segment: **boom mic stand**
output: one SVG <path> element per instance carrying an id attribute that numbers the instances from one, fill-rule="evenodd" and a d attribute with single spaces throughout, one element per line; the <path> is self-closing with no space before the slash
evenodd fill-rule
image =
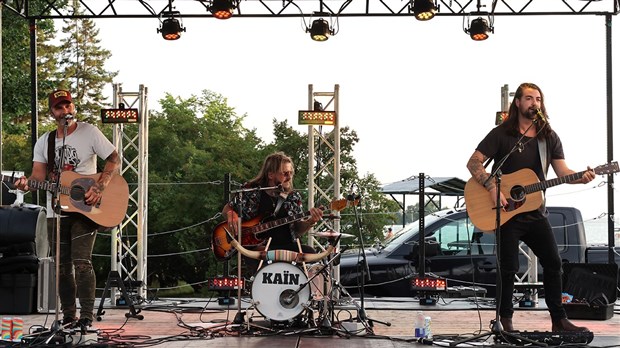
<path id="1" fill-rule="evenodd" d="M 496 191 L 495 221 L 496 263 L 497 276 L 496 277 L 496 295 L 495 299 L 496 305 L 495 319 L 491 321 L 491 332 L 477 335 L 458 341 L 451 342 L 450 345 L 452 347 L 462 343 L 468 342 L 493 335 L 504 337 L 509 337 L 518 342 L 526 342 L 538 346 L 547 346 L 547 344 L 539 342 L 509 331 L 504 330 L 500 320 L 499 306 L 500 302 L 502 289 L 501 276 L 501 254 L 500 250 L 501 240 L 501 212 L 504 208 L 501 203 L 500 199 L 501 191 L 501 179 L 502 173 L 501 168 L 509 157 L 518 150 L 522 151 L 524 145 L 522 141 L 529 130 L 536 122 L 535 118 L 530 125 L 518 140 L 508 154 L 505 155 L 497 164 L 495 169 L 482 185 L 486 187 L 487 182 L 493 178 L 495 179 Z"/>
<path id="2" fill-rule="evenodd" d="M 355 203 L 353 206 L 357 229 L 361 250 L 362 258 L 358 265 L 361 269 L 360 286 L 360 305 L 358 309 L 358 315 L 357 319 L 372 333 L 373 321 L 387 326 L 391 326 L 391 323 L 372 319 L 367 316 L 364 305 L 365 280 L 367 275 L 370 282 L 371 278 L 369 268 L 366 256 L 361 227 L 360 219 L 357 210 Z M 359 196 L 355 196 L 354 194 L 350 194 L 347 198 L 347 200 L 352 200 L 359 199 Z"/>

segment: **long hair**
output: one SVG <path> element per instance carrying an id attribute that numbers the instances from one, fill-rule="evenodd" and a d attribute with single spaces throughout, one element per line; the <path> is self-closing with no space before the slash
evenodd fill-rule
<path id="1" fill-rule="evenodd" d="M 279 151 L 271 154 L 265 158 L 261 169 L 259 173 L 252 179 L 246 184 L 250 187 L 263 186 L 268 185 L 269 177 L 269 173 L 276 173 L 281 171 L 283 164 L 287 163 L 291 163 L 293 165 L 292 159 L 283 152 Z M 286 190 L 289 192 L 293 190 L 293 186 L 291 181 L 291 186 L 289 190 Z"/>
<path id="2" fill-rule="evenodd" d="M 519 111 L 515 101 L 523 97 L 524 89 L 533 89 L 539 91 L 541 98 L 541 103 L 540 107 L 541 111 L 545 116 L 548 121 L 548 117 L 544 101 L 544 95 L 541 89 L 536 84 L 527 82 L 521 84 L 516 91 L 508 113 L 508 118 L 501 124 L 509 134 L 516 135 L 520 134 L 518 115 L 519 117 Z M 552 129 L 549 123 L 536 122 L 537 137 L 540 138 L 544 137 L 550 133 Z M 542 130 L 539 129 L 544 126 Z"/>

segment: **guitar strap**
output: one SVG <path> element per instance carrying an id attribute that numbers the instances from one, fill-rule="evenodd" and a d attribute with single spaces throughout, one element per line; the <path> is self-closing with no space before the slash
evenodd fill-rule
<path id="1" fill-rule="evenodd" d="M 538 146 L 542 169 L 544 180 L 546 180 L 549 163 L 548 162 L 548 157 L 546 139 L 545 137 L 538 139 Z M 543 206 L 546 206 L 546 198 L 545 193 L 546 192 L 542 191 L 543 197 Z"/>
<path id="2" fill-rule="evenodd" d="M 56 130 L 54 130 L 49 133 L 48 138 L 48 146 L 47 167 L 47 174 L 49 178 L 54 170 L 55 162 L 55 146 Z"/>
<path id="3" fill-rule="evenodd" d="M 283 195 L 281 193 L 278 197 L 278 202 L 277 200 L 276 206 L 274 210 L 273 215 L 274 217 L 277 216 L 278 213 L 283 204 L 285 197 L 281 196 Z"/>
<path id="4" fill-rule="evenodd" d="M 538 146 L 541 163 L 544 179 L 546 180 L 547 173 L 549 164 L 548 161 L 548 156 L 546 142 L 546 138 L 541 138 L 543 139 L 538 139 Z"/>

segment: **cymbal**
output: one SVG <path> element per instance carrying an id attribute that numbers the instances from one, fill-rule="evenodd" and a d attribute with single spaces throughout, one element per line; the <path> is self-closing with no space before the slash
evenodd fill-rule
<path id="1" fill-rule="evenodd" d="M 353 235 L 344 233 L 340 233 L 333 231 L 329 230 L 331 231 L 322 231 L 313 233 L 314 237 L 331 238 L 336 238 L 339 236 L 342 238 L 347 238 L 356 237 Z"/>

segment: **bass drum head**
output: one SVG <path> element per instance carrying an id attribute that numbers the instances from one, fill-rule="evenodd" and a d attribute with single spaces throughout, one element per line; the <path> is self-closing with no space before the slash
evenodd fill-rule
<path id="1" fill-rule="evenodd" d="M 36 249 L 35 251 L 38 257 L 47 257 L 49 253 L 49 247 L 47 229 L 46 209 L 40 206 L 27 204 L 21 204 L 14 206 L 4 206 L 0 207 L 0 243 L 4 246 L 15 244 L 34 242 Z"/>
<path id="2" fill-rule="evenodd" d="M 310 290 L 307 284 L 307 277 L 301 269 L 291 264 L 282 262 L 276 262 L 261 268 L 254 277 L 251 293 L 254 304 L 257 310 L 264 316 L 269 319 L 276 321 L 284 321 L 292 319 L 299 315 L 304 310 L 304 304 L 308 304 L 310 297 Z M 302 285 L 303 289 L 299 290 Z"/>

